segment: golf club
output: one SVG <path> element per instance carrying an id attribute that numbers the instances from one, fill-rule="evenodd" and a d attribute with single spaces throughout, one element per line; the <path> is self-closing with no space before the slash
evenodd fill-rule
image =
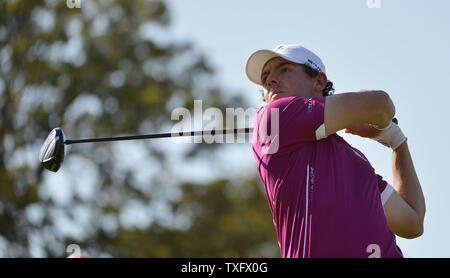
<path id="1" fill-rule="evenodd" d="M 111 137 L 96 138 L 72 140 L 65 139 L 63 130 L 59 127 L 57 127 L 50 132 L 40 150 L 39 159 L 44 168 L 54 172 L 57 172 L 61 166 L 64 160 L 65 145 L 84 143 L 106 142 L 117 141 L 147 139 L 188 136 L 209 135 L 231 134 L 248 133 L 253 131 L 253 128 L 248 128 L 202 131 L 196 131 L 168 133 L 153 134 Z M 398 121 L 395 117 L 392 121 L 398 124 Z"/>
<path id="2" fill-rule="evenodd" d="M 218 130 L 200 131 L 195 131 L 167 133 L 140 135 L 112 137 L 96 138 L 72 140 L 66 140 L 63 130 L 59 127 L 56 127 L 50 132 L 40 150 L 39 159 L 44 168 L 54 172 L 57 172 L 61 166 L 64 160 L 65 145 L 83 143 L 108 142 L 115 141 L 162 138 L 173 137 L 207 135 L 234 134 L 253 132 L 253 128 L 242 128 Z"/>

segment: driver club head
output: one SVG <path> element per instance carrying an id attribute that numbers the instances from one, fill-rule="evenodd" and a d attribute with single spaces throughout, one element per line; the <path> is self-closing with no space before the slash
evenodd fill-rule
<path id="1" fill-rule="evenodd" d="M 39 159 L 42 165 L 47 169 L 54 172 L 57 172 L 64 160 L 64 153 L 65 149 L 64 145 L 65 139 L 64 134 L 61 128 L 57 127 L 52 130 L 46 139 L 40 150 Z"/>

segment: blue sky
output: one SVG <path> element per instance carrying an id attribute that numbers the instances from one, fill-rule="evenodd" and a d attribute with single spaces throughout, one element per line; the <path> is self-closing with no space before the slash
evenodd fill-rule
<path id="1" fill-rule="evenodd" d="M 449 133 L 444 112 L 449 101 L 447 80 L 450 76 L 450 54 L 450 40 L 448 35 L 450 2 L 442 0 L 431 1 L 417 0 L 380 0 L 381 8 L 368 8 L 366 0 L 269 1 L 265 0 L 227 1 L 193 0 L 168 0 L 172 15 L 172 28 L 164 35 L 172 40 L 191 41 L 206 54 L 217 71 L 217 81 L 227 92 L 245 95 L 252 107 L 257 108 L 263 104 L 258 92 L 260 88 L 247 80 L 244 70 L 246 60 L 253 51 L 263 48 L 274 48 L 277 44 L 290 43 L 301 44 L 318 54 L 325 63 L 329 79 L 335 83 L 336 93 L 350 92 L 365 89 L 380 89 L 389 93 L 395 105 L 401 128 L 407 137 L 410 150 L 426 200 L 427 210 L 424 235 L 415 240 L 396 239 L 406 257 L 450 257 L 450 240 L 447 236 L 450 226 L 449 184 L 445 178 L 450 152 L 447 144 Z M 352 145 L 359 149 L 368 157 L 376 171 L 392 184 L 392 155 L 390 150 L 373 141 L 345 134 L 341 130 L 340 135 Z M 240 145 L 232 152 L 234 161 L 246 161 L 250 171 L 256 171 L 249 145 Z"/>

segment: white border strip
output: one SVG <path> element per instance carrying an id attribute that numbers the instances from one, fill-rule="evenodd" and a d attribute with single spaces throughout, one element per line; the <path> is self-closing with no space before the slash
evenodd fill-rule
<path id="1" fill-rule="evenodd" d="M 392 194 L 394 190 L 393 186 L 388 183 L 386 187 L 381 194 L 382 205 L 383 203 L 383 206 Z"/>
<path id="2" fill-rule="evenodd" d="M 307 166 L 307 175 L 306 192 L 306 209 L 305 216 L 306 214 L 305 221 L 304 238 L 303 259 L 304 257 L 305 259 L 306 243 L 307 236 L 308 218 L 308 206 L 309 200 L 308 196 L 309 186 L 309 163 Z"/>

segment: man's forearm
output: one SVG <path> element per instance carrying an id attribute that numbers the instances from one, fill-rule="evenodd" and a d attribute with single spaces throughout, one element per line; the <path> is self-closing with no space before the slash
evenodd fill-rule
<path id="1" fill-rule="evenodd" d="M 423 194 L 419 180 L 417 176 L 409 150 L 408 145 L 406 141 L 393 151 L 393 172 L 394 188 L 399 194 L 415 211 L 422 221 L 423 221 L 425 213 L 425 202 Z"/>

